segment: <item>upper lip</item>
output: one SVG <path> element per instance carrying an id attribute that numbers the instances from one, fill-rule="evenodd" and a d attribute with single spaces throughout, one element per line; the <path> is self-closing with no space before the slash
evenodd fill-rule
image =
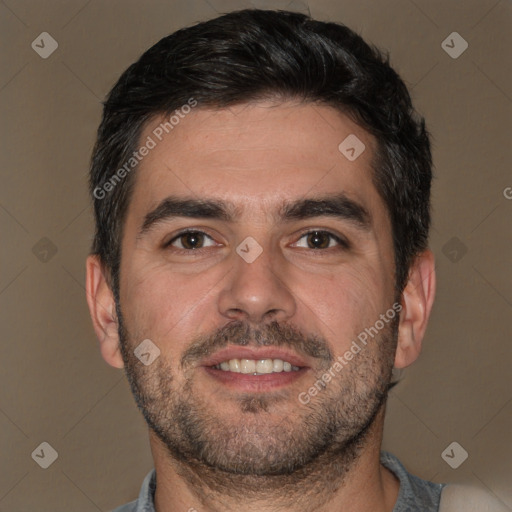
<path id="1" fill-rule="evenodd" d="M 297 367 L 308 367 L 306 359 L 289 350 L 276 347 L 264 347 L 258 348 L 231 346 L 220 350 L 200 362 L 200 365 L 210 367 L 232 359 L 247 359 L 251 360 L 274 359 L 280 359 L 288 362 Z"/>

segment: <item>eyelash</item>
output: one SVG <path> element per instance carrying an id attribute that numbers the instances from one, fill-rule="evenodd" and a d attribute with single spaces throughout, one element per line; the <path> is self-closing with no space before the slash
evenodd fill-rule
<path id="1" fill-rule="evenodd" d="M 348 250 L 351 248 L 350 243 L 345 239 L 329 231 L 321 229 L 312 229 L 301 234 L 296 243 L 303 238 L 307 236 L 315 233 L 327 235 L 338 244 L 338 247 L 328 247 L 324 249 L 319 249 L 305 248 L 311 251 L 320 252 L 324 252 L 329 249 Z M 171 247 L 174 242 L 183 236 L 189 233 L 201 234 L 213 241 L 213 238 L 205 232 L 197 229 L 187 229 L 178 233 L 170 240 L 163 245 L 164 250 Z M 198 254 L 210 247 L 203 247 L 196 249 L 189 249 L 173 248 L 174 250 L 182 252 Z"/>
<path id="2" fill-rule="evenodd" d="M 336 247 L 328 247 L 325 249 L 316 249 L 306 248 L 311 251 L 320 252 L 320 251 L 324 252 L 329 249 L 334 250 L 349 250 L 351 247 L 349 242 L 345 239 L 329 231 L 325 230 L 318 229 L 314 229 L 305 232 L 300 235 L 299 240 L 307 236 L 315 233 L 319 234 L 326 235 L 336 242 L 339 245 Z"/>
<path id="3" fill-rule="evenodd" d="M 189 233 L 197 234 L 201 234 L 213 241 L 213 238 L 205 232 L 198 229 L 187 229 L 182 231 L 177 234 L 171 239 L 168 242 L 164 243 L 163 248 L 168 248 L 172 246 L 172 243 Z M 204 249 L 208 248 L 190 249 L 172 248 L 177 251 L 181 251 L 189 253 L 198 253 Z"/>

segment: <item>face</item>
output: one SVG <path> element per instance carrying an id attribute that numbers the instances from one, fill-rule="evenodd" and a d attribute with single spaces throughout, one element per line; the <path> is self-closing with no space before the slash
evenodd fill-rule
<path id="1" fill-rule="evenodd" d="M 124 363 L 136 400 L 151 428 L 174 457 L 244 474 L 280 474 L 297 470 L 330 453 L 347 452 L 360 442 L 385 400 L 396 344 L 396 321 L 386 314 L 395 302 L 393 247 L 389 215 L 371 180 L 371 163 L 376 141 L 352 121 L 328 106 L 259 103 L 220 110 L 194 109 L 160 142 L 153 134 L 163 119 L 151 121 L 140 139 L 154 138 L 158 144 L 140 162 L 124 229 L 120 275 L 120 299 L 117 306 Z M 351 162 L 337 147 L 351 134 L 366 145 L 361 155 Z M 147 338 L 159 349 L 159 356 L 147 366 L 134 355 L 134 349 Z M 347 356 L 355 340 L 360 350 Z"/>

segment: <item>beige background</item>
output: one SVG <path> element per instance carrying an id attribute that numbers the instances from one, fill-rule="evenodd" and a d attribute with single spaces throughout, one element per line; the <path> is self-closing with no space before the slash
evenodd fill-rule
<path id="1" fill-rule="evenodd" d="M 411 88 L 416 107 L 426 116 L 434 141 L 436 176 L 433 192 L 434 220 L 431 243 L 437 257 L 438 295 L 421 360 L 405 373 L 404 381 L 391 393 L 383 447 L 399 456 L 410 471 L 433 481 L 467 482 L 484 486 L 511 508 L 511 345 L 510 326 L 512 295 L 510 263 L 512 254 L 510 224 L 512 200 L 511 150 L 512 72 L 510 60 L 512 5 L 508 0 L 415 0 L 371 1 L 347 0 L 276 1 L 154 0 L 150 1 L 90 0 L 59 1 L 5 0 L 0 3 L 1 65 L 0 88 L 1 144 L 0 213 L 1 237 L 0 312 L 2 330 L 0 368 L 0 512 L 103 512 L 136 497 L 143 478 L 152 466 L 145 424 L 134 403 L 122 370 L 112 369 L 101 359 L 88 315 L 84 293 L 84 261 L 91 243 L 92 219 L 86 184 L 89 158 L 101 112 L 100 102 L 123 70 L 153 43 L 176 29 L 233 9 L 251 6 L 308 10 L 317 18 L 344 22 L 374 44 L 389 50 L 393 64 Z M 442 451 L 455 440 L 469 453 L 469 458 L 455 471 L 441 457 Z M 455 30 L 470 44 L 460 58 L 452 59 L 440 45 Z M 58 453 L 58 459 L 45 471 L 30 456 L 42 442 L 48 442 Z M 42 32 L 48 32 L 58 43 L 58 50 L 44 60 L 30 46 Z"/>

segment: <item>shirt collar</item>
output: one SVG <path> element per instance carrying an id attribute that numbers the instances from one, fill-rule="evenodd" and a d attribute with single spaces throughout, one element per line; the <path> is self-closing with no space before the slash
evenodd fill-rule
<path id="1" fill-rule="evenodd" d="M 424 496 L 426 506 L 433 507 L 424 510 L 437 510 L 439 495 L 445 484 L 435 484 L 431 482 L 424 481 L 408 473 L 397 457 L 387 452 L 382 451 L 380 457 L 381 463 L 396 475 L 400 482 L 399 495 L 393 512 L 398 512 L 409 510 L 407 507 L 414 504 L 419 492 Z M 146 475 L 141 488 L 134 512 L 155 512 L 154 498 L 156 489 L 156 472 L 154 468 Z"/>

